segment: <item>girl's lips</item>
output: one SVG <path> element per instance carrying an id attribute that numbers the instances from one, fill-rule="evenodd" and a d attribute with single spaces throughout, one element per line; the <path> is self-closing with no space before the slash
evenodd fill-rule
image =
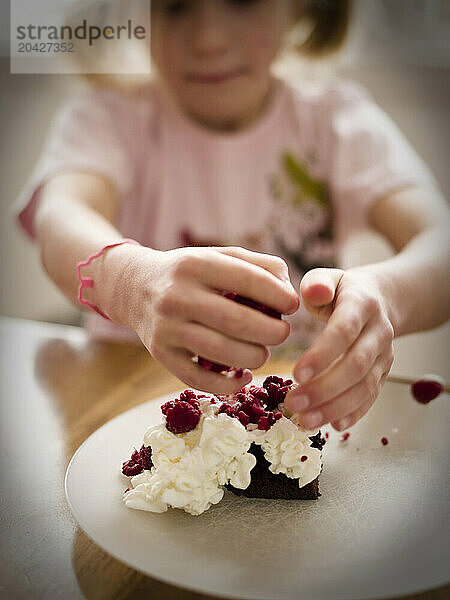
<path id="1" fill-rule="evenodd" d="M 187 76 L 187 80 L 192 83 L 207 84 L 216 84 L 225 83 L 233 80 L 237 78 L 242 75 L 242 70 L 235 70 L 221 73 L 210 73 L 206 74 L 198 73 L 192 73 Z"/>

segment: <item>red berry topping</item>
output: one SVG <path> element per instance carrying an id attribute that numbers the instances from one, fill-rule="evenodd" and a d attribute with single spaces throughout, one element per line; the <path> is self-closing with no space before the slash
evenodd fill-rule
<path id="1" fill-rule="evenodd" d="M 142 445 L 139 452 L 139 455 L 142 467 L 146 470 L 150 470 L 151 469 L 153 465 L 152 458 L 152 450 L 150 446 L 148 446 Z"/>
<path id="2" fill-rule="evenodd" d="M 237 416 L 237 411 L 238 413 L 237 407 L 226 402 L 222 404 L 221 405 L 219 409 L 219 413 L 224 413 L 231 417 L 233 417 Z"/>
<path id="3" fill-rule="evenodd" d="M 243 411 L 239 411 L 237 414 L 237 417 L 241 423 L 245 428 L 249 423 L 250 421 L 250 417 L 244 412 Z"/>
<path id="4" fill-rule="evenodd" d="M 265 414 L 265 409 L 257 398 L 248 397 L 241 402 L 240 409 L 247 414 L 250 418 L 251 422 L 256 423 L 258 422 L 259 418 Z"/>
<path id="5" fill-rule="evenodd" d="M 263 387 L 268 391 L 268 399 L 264 400 L 269 409 L 273 410 L 278 407 L 278 404 L 282 403 L 284 400 L 288 391 L 290 390 L 293 383 L 291 379 L 284 380 L 278 376 L 269 376 L 264 380 Z"/>
<path id="6" fill-rule="evenodd" d="M 131 488 L 127 488 L 124 492 L 124 494 L 131 490 Z"/>
<path id="7" fill-rule="evenodd" d="M 433 380 L 429 379 L 421 379 L 412 384 L 411 389 L 412 394 L 417 401 L 422 404 L 426 404 L 441 394 L 444 390 L 444 386 L 438 381 Z"/>
<path id="8" fill-rule="evenodd" d="M 271 425 L 270 424 L 268 418 L 265 416 L 261 416 L 258 422 L 258 429 L 261 430 L 269 430 Z"/>
<path id="9" fill-rule="evenodd" d="M 141 452 L 135 449 L 130 458 L 131 461 L 138 463 L 141 461 L 140 453 Z"/>
<path id="10" fill-rule="evenodd" d="M 327 432 L 325 432 L 325 438 L 328 439 L 329 437 L 329 433 Z"/>
<path id="11" fill-rule="evenodd" d="M 302 462 L 306 462 L 304 461 L 308 460 L 308 456 L 304 455 L 302 455 L 300 459 L 301 461 Z"/>
<path id="12" fill-rule="evenodd" d="M 195 401 L 198 397 L 196 393 L 193 390 L 189 389 L 185 389 L 180 395 L 180 400 L 187 401 L 189 402 L 190 400 L 195 399 Z M 199 397 L 204 397 L 203 395 Z"/>
<path id="13" fill-rule="evenodd" d="M 273 375 L 266 377 L 266 378 L 263 383 L 263 387 L 267 389 L 268 389 L 268 384 L 273 383 L 279 386 L 284 385 L 284 381 L 281 377 L 274 375 Z"/>
<path id="14" fill-rule="evenodd" d="M 389 442 L 387 437 L 382 437 L 381 440 L 382 445 L 388 445 Z"/>
<path id="15" fill-rule="evenodd" d="M 153 465 L 151 457 L 152 455 L 152 451 L 150 446 L 146 447 L 147 446 L 142 445 L 139 451 L 135 449 L 132 454 L 130 459 L 123 463 L 122 469 L 122 473 L 127 476 L 132 476 L 140 474 L 144 469 L 150 470 Z"/>
<path id="16" fill-rule="evenodd" d="M 275 416 L 273 412 L 268 412 L 266 411 L 265 415 L 267 418 L 270 426 L 272 426 L 276 421 Z"/>
<path id="17" fill-rule="evenodd" d="M 345 432 L 341 437 L 342 442 L 343 441 L 345 441 L 350 437 L 350 433 L 349 432 Z"/>
<path id="18" fill-rule="evenodd" d="M 179 434 L 188 432 L 195 429 L 200 419 L 201 414 L 199 409 L 192 405 L 188 402 L 180 400 L 173 402 L 173 406 L 169 407 L 166 413 L 166 428 L 174 434 Z"/>
<path id="19" fill-rule="evenodd" d="M 277 421 L 282 418 L 282 413 L 278 411 L 273 413 L 274 415 L 275 421 Z"/>
<path id="20" fill-rule="evenodd" d="M 127 476 L 133 476 L 137 475 L 141 473 L 143 469 L 141 463 L 137 463 L 131 460 L 127 460 L 129 461 L 124 462 L 122 466 L 122 473 Z"/>
<path id="21" fill-rule="evenodd" d="M 256 398 L 266 403 L 267 402 L 269 398 L 269 394 L 267 390 L 263 387 L 251 386 L 249 390 L 249 393 Z"/>

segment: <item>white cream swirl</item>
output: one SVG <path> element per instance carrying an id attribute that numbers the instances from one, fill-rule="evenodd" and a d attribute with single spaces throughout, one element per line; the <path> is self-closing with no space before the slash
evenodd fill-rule
<path id="1" fill-rule="evenodd" d="M 284 473 L 287 477 L 299 480 L 299 488 L 313 481 L 321 472 L 321 451 L 311 447 L 309 437 L 312 433 L 300 428 L 287 418 L 282 417 L 267 431 L 255 431 L 251 433 L 254 442 L 261 445 L 266 459 L 269 463 L 269 470 L 275 474 Z M 302 456 L 307 458 L 302 460 Z"/>
<path id="2" fill-rule="evenodd" d="M 176 435 L 167 430 L 164 424 L 152 427 L 145 433 L 144 442 L 152 447 L 153 469 L 131 478 L 133 488 L 125 494 L 124 501 L 128 507 L 155 512 L 164 512 L 168 507 L 181 508 L 194 515 L 200 514 L 223 498 L 223 485 L 229 482 L 234 486 L 243 489 L 250 484 L 250 472 L 256 463 L 255 457 L 247 452 L 251 442 L 243 425 L 237 420 L 222 413 L 216 417 L 204 415 L 195 430 L 186 434 Z M 194 431 L 197 442 L 196 446 L 191 445 L 193 438 Z"/>

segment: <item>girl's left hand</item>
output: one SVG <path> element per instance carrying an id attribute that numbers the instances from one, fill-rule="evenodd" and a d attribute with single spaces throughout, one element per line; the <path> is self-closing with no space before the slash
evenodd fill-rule
<path id="1" fill-rule="evenodd" d="M 341 431 L 355 424 L 369 409 L 376 399 L 393 364 L 393 344 L 394 330 L 389 318 L 386 304 L 375 275 L 360 268 L 346 270 L 320 268 L 309 271 L 302 279 L 300 290 L 305 307 L 315 316 L 329 323 L 313 344 L 302 356 L 294 368 L 294 375 L 300 386 L 288 394 L 285 401 L 286 408 L 293 413 L 300 413 L 301 424 L 307 429 L 315 429 L 329 422 L 336 429 Z"/>

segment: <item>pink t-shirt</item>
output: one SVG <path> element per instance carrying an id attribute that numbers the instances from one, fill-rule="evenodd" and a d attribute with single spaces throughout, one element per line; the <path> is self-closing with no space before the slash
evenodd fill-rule
<path id="1" fill-rule="evenodd" d="M 242 131 L 230 133 L 213 132 L 191 121 L 164 99 L 155 83 L 145 86 L 133 97 L 106 89 L 96 90 L 70 101 L 55 118 L 40 160 L 18 201 L 17 209 L 18 219 L 27 233 L 33 238 L 33 219 L 42 184 L 56 173 L 80 171 L 98 172 L 111 180 L 118 190 L 119 206 L 116 226 L 123 236 L 160 250 L 166 250 L 188 245 L 237 245 L 282 256 L 288 263 L 293 284 L 297 286 L 305 271 L 316 266 L 337 265 L 339 247 L 350 233 L 366 226 L 369 209 L 376 199 L 396 189 L 410 185 L 435 186 L 432 175 L 392 122 L 361 88 L 345 82 L 303 82 L 297 87 L 278 80 L 266 113 L 255 123 Z M 290 319 L 292 328 L 289 343 L 303 346 L 310 343 L 323 326 L 301 309 Z M 130 332 L 91 312 L 86 317 L 87 328 L 98 337 L 130 337 Z"/>

